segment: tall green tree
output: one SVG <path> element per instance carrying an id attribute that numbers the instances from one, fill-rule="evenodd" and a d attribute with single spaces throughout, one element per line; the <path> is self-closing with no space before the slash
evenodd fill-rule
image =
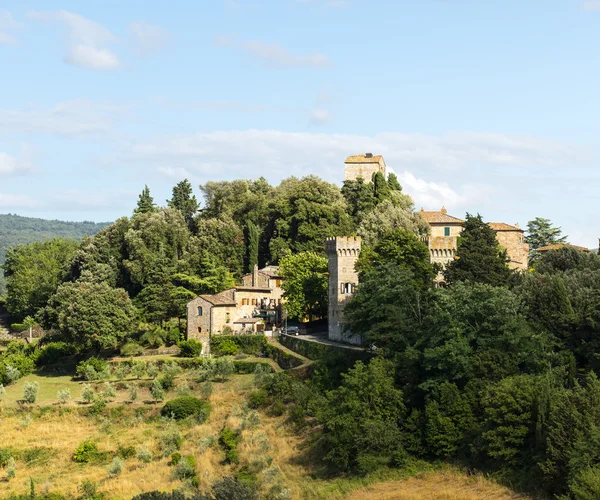
<path id="1" fill-rule="evenodd" d="M 367 183 L 361 178 L 354 180 L 346 180 L 342 187 L 341 192 L 347 204 L 349 214 L 357 225 L 362 218 L 373 210 L 378 203 L 375 197 L 372 183 Z"/>
<path id="2" fill-rule="evenodd" d="M 394 382 L 394 367 L 392 363 L 379 358 L 366 365 L 359 361 L 347 373 L 342 375 L 343 381 L 339 388 L 327 394 L 327 403 L 318 417 L 323 426 L 324 449 L 328 451 L 324 460 L 343 470 L 352 470 L 366 473 L 381 465 L 388 464 L 394 451 L 402 448 L 402 437 L 401 424 L 406 412 L 402 391 L 396 388 Z"/>
<path id="3" fill-rule="evenodd" d="M 139 200 L 138 201 L 137 206 L 134 210 L 134 213 L 137 214 L 153 212 L 157 209 L 154 203 L 153 198 L 150 194 L 150 190 L 146 184 L 142 192 L 139 196 Z"/>
<path id="4" fill-rule="evenodd" d="M 525 238 L 530 247 L 530 252 L 534 252 L 539 248 L 553 244 L 559 244 L 566 243 L 567 239 L 567 236 L 562 236 L 562 228 L 553 226 L 550 220 L 545 218 L 538 217 L 527 223 L 527 234 Z"/>
<path id="5" fill-rule="evenodd" d="M 485 223 L 480 215 L 474 216 L 467 213 L 463 231 L 458 239 L 457 258 L 448 264 L 444 273 L 446 281 L 451 284 L 461 281 L 469 281 L 499 286 L 507 285 L 512 273 L 508 266 L 508 259 L 505 250 L 501 248 L 496 239 L 495 233 L 491 227 Z"/>
<path id="6" fill-rule="evenodd" d="M 69 341 L 86 348 L 103 348 L 114 347 L 125 340 L 133 333 L 136 326 L 137 313 L 126 291 L 122 289 L 116 289 L 104 282 L 79 281 L 62 284 L 43 311 L 42 318 L 42 323 L 45 328 L 53 330 L 62 335 Z"/>
<path id="7" fill-rule="evenodd" d="M 15 321 L 20 321 L 29 316 L 35 316 L 39 309 L 43 308 L 61 283 L 69 275 L 69 263 L 80 244 L 72 240 L 54 239 L 49 241 L 17 246 L 8 250 L 5 263 L 3 267 L 7 282 L 6 308 Z"/>
<path id="8" fill-rule="evenodd" d="M 390 186 L 385 178 L 384 173 L 378 172 L 373 175 L 372 181 L 373 185 L 374 196 L 378 204 L 379 203 L 388 199 L 391 197 L 391 190 Z"/>
<path id="9" fill-rule="evenodd" d="M 395 191 L 401 192 L 402 191 L 402 187 L 399 182 L 397 176 L 393 173 L 389 173 L 388 175 L 388 179 L 387 179 L 390 190 Z"/>
<path id="10" fill-rule="evenodd" d="M 193 192 L 192 187 L 189 181 L 185 179 L 173 187 L 171 199 L 167 201 L 169 207 L 179 210 L 190 228 L 193 221 L 193 219 L 199 208 L 199 204 Z"/>
<path id="11" fill-rule="evenodd" d="M 259 229 L 252 221 L 248 221 L 246 225 L 247 266 L 248 272 L 253 272 L 254 266 L 259 264 L 259 240 L 260 238 Z"/>
<path id="12" fill-rule="evenodd" d="M 311 320 L 314 316 L 321 317 L 326 315 L 328 304 L 328 280 L 327 275 L 328 263 L 327 258 L 312 252 L 303 252 L 298 254 L 289 255 L 283 258 L 280 263 L 281 274 L 283 278 L 282 285 L 287 310 L 289 315 L 300 319 L 307 317 Z"/>

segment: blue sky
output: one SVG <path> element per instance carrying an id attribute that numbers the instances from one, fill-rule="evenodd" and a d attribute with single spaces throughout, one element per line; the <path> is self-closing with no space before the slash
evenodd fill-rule
<path id="1" fill-rule="evenodd" d="M 600 0 L 331 0 L 71 1 L 5 1 L 0 4 L 0 211 L 49 218 L 104 221 L 130 214 L 145 183 L 159 203 L 164 203 L 175 183 L 187 177 L 195 187 L 207 181 L 265 177 L 274 184 L 289 176 L 314 174 L 341 185 L 345 156 L 364 152 L 382 154 L 418 207 L 437 210 L 444 204 L 452 215 L 480 212 L 486 220 L 525 224 L 540 215 L 560 225 L 573 243 L 596 247 L 600 233 L 598 220 L 600 81 Z"/>

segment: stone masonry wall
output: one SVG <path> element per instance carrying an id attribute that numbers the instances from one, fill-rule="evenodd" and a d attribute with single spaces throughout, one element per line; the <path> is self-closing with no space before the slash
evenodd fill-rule
<path id="1" fill-rule="evenodd" d="M 352 336 L 344 331 L 343 311 L 347 302 L 351 297 L 352 293 L 342 293 L 342 284 L 350 283 L 356 286 L 358 282 L 358 275 L 354 268 L 357 259 L 360 254 L 361 244 L 360 237 L 337 237 L 326 240 L 326 250 L 328 257 L 329 283 L 329 306 L 328 310 L 329 324 L 328 336 L 330 340 L 347 342 L 357 344 L 363 343 L 359 336 Z"/>
<path id="2" fill-rule="evenodd" d="M 385 168 L 382 164 L 374 163 L 366 163 L 362 164 L 358 163 L 346 163 L 345 166 L 345 180 L 355 180 L 359 178 L 363 178 L 367 182 L 371 182 L 372 176 L 378 172 L 382 172 L 385 176 Z"/>
<path id="3" fill-rule="evenodd" d="M 527 271 L 528 267 L 528 260 L 529 246 L 524 241 L 524 235 L 522 231 L 496 231 L 496 237 L 499 244 L 507 250 L 507 255 L 510 260 L 509 266 L 511 269 Z"/>

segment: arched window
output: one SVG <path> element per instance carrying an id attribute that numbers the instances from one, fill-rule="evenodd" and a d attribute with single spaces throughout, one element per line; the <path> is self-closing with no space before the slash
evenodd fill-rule
<path id="1" fill-rule="evenodd" d="M 197 309 L 197 316 L 202 316 L 203 314 L 203 308 L 200 306 L 198 306 Z"/>

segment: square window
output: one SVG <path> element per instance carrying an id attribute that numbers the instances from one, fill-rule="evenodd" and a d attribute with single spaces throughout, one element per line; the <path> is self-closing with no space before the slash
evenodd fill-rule
<path id="1" fill-rule="evenodd" d="M 445 227 L 444 230 L 444 236 L 450 236 L 450 227 Z"/>

